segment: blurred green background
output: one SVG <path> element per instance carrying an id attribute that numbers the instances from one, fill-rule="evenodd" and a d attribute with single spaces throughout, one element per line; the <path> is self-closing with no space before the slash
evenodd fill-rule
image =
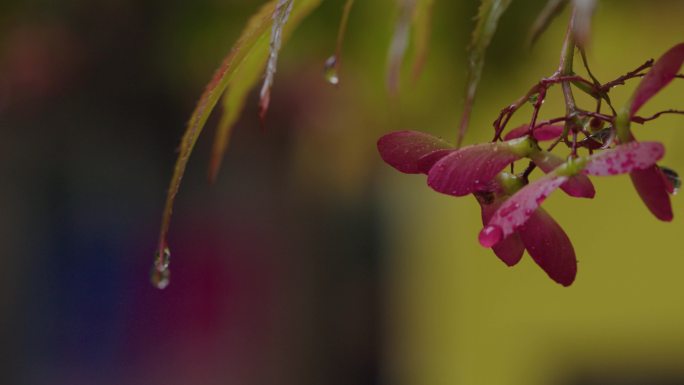
<path id="1" fill-rule="evenodd" d="M 155 290 L 147 283 L 165 192 L 184 124 L 203 88 L 260 1 L 3 1 L 0 5 L 0 250 L 3 256 L 0 277 L 0 383 L 7 384 L 472 384 L 495 385 L 684 384 L 684 260 L 679 237 L 684 229 L 682 206 L 674 197 L 675 222 L 661 224 L 644 208 L 627 177 L 595 179 L 598 195 L 591 202 L 554 194 L 544 205 L 571 237 L 579 260 L 578 280 L 568 289 L 555 284 L 527 257 L 512 269 L 477 244 L 479 209 L 472 198 L 457 199 L 432 192 L 422 177 L 401 175 L 380 161 L 374 142 L 391 130 L 416 129 L 454 139 L 461 110 L 467 44 L 477 1 L 436 1 L 430 54 L 420 79 L 412 81 L 408 64 L 397 97 L 389 96 L 385 86 L 386 55 L 398 9 L 392 0 L 356 1 L 344 46 L 340 88 L 324 83 L 322 64 L 333 51 L 343 0 L 326 0 L 297 30 L 282 51 L 265 132 L 259 129 L 254 91 L 234 136 L 216 186 L 204 182 L 216 118 L 210 121 L 193 156 L 179 196 L 170 235 L 173 279 L 166 291 Z M 544 2 L 516 0 L 504 16 L 490 49 L 466 142 L 488 141 L 498 111 L 556 68 L 568 11 L 552 24 L 533 49 L 525 49 L 526 32 Z M 684 1 L 599 1 L 589 55 L 595 76 L 604 81 L 617 77 L 682 41 Z M 666 116 L 636 131 L 641 139 L 664 140 L 668 150 L 662 164 L 684 171 L 684 159 L 679 153 L 684 116 Z M 683 106 L 684 86 L 679 79 L 645 106 L 642 114 Z M 561 95 L 554 89 L 544 107 L 543 118 L 562 115 Z M 637 82 L 612 91 L 612 101 L 621 106 Z M 526 122 L 530 109 L 522 109 L 510 125 Z"/>

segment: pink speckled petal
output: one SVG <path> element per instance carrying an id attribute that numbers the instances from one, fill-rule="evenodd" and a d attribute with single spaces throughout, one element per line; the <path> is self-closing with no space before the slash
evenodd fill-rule
<path id="1" fill-rule="evenodd" d="M 658 142 L 639 142 L 633 141 L 615 147 L 615 148 L 603 151 L 588 158 L 587 162 L 582 172 L 586 174 L 602 176 L 614 175 L 628 173 L 635 170 L 642 170 L 652 166 L 664 156 L 664 146 Z"/>
<path id="2" fill-rule="evenodd" d="M 537 127 L 534 131 L 534 138 L 538 141 L 545 141 L 554 140 L 558 138 L 563 132 L 564 126 L 560 125 L 544 125 Z M 504 140 L 510 140 L 522 137 L 527 135 L 529 124 L 525 124 L 515 128 L 510 131 L 505 135 Z"/>
<path id="3" fill-rule="evenodd" d="M 670 199 L 668 192 L 669 186 L 662 172 L 658 166 L 652 164 L 652 166 L 642 170 L 631 171 L 630 176 L 635 187 L 642 200 L 648 208 L 658 219 L 670 222 L 673 218 L 673 214 Z"/>
<path id="4" fill-rule="evenodd" d="M 463 196 L 487 188 L 494 177 L 511 163 L 521 157 L 510 150 L 509 146 L 504 143 L 487 143 L 465 147 L 444 157 L 434 164 L 428 174 L 428 185 L 437 191 L 448 195 Z"/>
<path id="5" fill-rule="evenodd" d="M 488 223 L 480 233 L 480 243 L 485 247 L 491 247 L 503 239 L 514 233 L 519 227 L 523 225 L 546 198 L 551 193 L 561 185 L 568 180 L 568 176 L 561 176 L 554 174 L 548 174 L 543 177 L 531 183 L 524 187 L 506 201 L 501 206 L 494 214 Z"/>
<path id="6" fill-rule="evenodd" d="M 684 62 L 684 43 L 680 43 L 669 50 L 657 60 L 648 73 L 644 76 L 636 90 L 633 99 L 630 111 L 632 116 L 636 114 L 640 107 L 674 79 Z"/>
<path id="7" fill-rule="evenodd" d="M 542 208 L 535 210 L 528 220 L 519 230 L 520 237 L 530 255 L 533 259 L 547 274 L 554 281 L 564 286 L 568 286 L 573 283 L 577 270 L 577 263 L 574 249 L 568 237 L 559 224 L 547 213 Z"/>
<path id="8" fill-rule="evenodd" d="M 497 256 L 508 266 L 513 266 L 517 264 L 523 256 L 525 248 L 518 234 L 514 233 L 493 246 L 492 249 Z M 483 225 L 486 225 L 492 216 L 505 200 L 505 198 L 500 197 L 489 203 L 485 203 L 478 199 L 481 207 L 481 212 Z"/>
<path id="9" fill-rule="evenodd" d="M 579 174 L 569 178 L 560 188 L 569 195 L 573 197 L 586 198 L 594 198 L 595 194 L 595 189 L 592 183 L 586 175 Z M 546 173 L 549 173 L 565 162 L 564 160 L 556 155 L 546 151 L 541 151 L 532 155 L 531 158 L 540 169 Z"/>
<path id="10" fill-rule="evenodd" d="M 451 149 L 453 146 L 447 142 L 439 138 L 423 132 L 415 131 L 397 131 L 385 135 L 378 140 L 377 145 L 380 155 L 384 161 L 401 172 L 413 174 L 418 173 L 424 173 L 427 171 L 419 166 L 419 160 L 424 157 L 433 153 L 447 149 Z"/>

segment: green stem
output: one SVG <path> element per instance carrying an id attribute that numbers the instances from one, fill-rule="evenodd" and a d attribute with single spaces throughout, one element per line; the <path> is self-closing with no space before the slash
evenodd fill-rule
<path id="1" fill-rule="evenodd" d="M 568 76 L 573 75 L 573 63 L 575 46 L 575 42 L 573 34 L 575 15 L 573 14 L 570 20 L 562 48 L 560 62 L 558 72 L 560 76 Z M 563 81 L 561 84 L 566 105 L 566 114 L 569 116 L 575 112 L 576 108 L 575 102 L 571 87 L 571 83 L 567 81 Z"/>

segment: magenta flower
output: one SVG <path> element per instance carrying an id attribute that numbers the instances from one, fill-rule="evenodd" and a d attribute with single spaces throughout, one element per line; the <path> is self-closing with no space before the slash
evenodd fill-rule
<path id="1" fill-rule="evenodd" d="M 644 104 L 673 80 L 684 62 L 684 42 L 673 47 L 657 60 L 647 74 L 642 79 L 633 96 L 629 105 L 627 120 L 640 121 L 636 114 Z M 659 219 L 663 221 L 670 221 L 674 218 L 669 194 L 674 190 L 667 178 L 658 166 L 654 164 L 647 168 L 630 172 L 631 180 L 642 200 L 652 213 Z M 621 138 L 625 141 L 635 140 L 634 136 L 629 132 L 628 138 Z"/>
<path id="2" fill-rule="evenodd" d="M 455 149 L 448 142 L 425 133 L 414 131 L 402 131 L 384 135 L 378 142 L 378 148 L 382 158 L 399 171 L 406 173 L 422 173 L 428 175 L 428 184 L 434 189 L 449 195 L 461 196 L 473 193 L 480 205 L 484 229 L 480 232 L 479 241 L 484 247 L 491 247 L 496 255 L 509 266 L 517 264 L 526 249 L 537 264 L 555 281 L 567 287 L 574 281 L 577 269 L 574 249 L 567 235 L 556 221 L 539 206 L 549 194 L 558 188 L 562 188 L 571 196 L 592 198 L 596 191 L 586 175 L 616 175 L 651 168 L 663 156 L 664 150 L 662 144 L 653 142 L 635 142 L 624 144 L 591 156 L 578 158 L 565 162 L 560 158 L 539 148 L 534 140 L 526 136 L 503 142 L 481 144 Z M 513 162 L 524 157 L 530 158 L 547 174 L 526 186 L 521 178 L 503 171 Z"/>
<path id="3" fill-rule="evenodd" d="M 491 216 L 479 236 L 480 243 L 486 247 L 495 247 L 501 242 L 505 242 L 507 238 L 518 235 L 535 262 L 555 281 L 565 286 L 569 285 L 573 282 L 576 272 L 576 264 L 572 247 L 563 230 L 545 213 L 539 207 L 546 197 L 573 176 L 582 174 L 600 176 L 617 175 L 650 168 L 664 155 L 664 146 L 659 142 L 631 142 L 586 158 L 580 158 L 566 162 L 548 174 L 522 188 L 503 203 Z"/>

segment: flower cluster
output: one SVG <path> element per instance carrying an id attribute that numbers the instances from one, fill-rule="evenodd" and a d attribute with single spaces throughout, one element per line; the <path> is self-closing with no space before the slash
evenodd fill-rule
<path id="1" fill-rule="evenodd" d="M 490 248 L 507 266 L 518 264 L 525 250 L 550 278 L 565 287 L 573 283 L 577 270 L 577 262 L 572 244 L 563 229 L 540 205 L 554 191 L 559 188 L 572 197 L 592 199 L 596 192 L 588 176 L 606 176 L 629 174 L 638 193 L 651 212 L 662 221 L 670 221 L 673 215 L 669 195 L 673 193 L 678 182 L 677 174 L 656 164 L 664 156 L 665 148 L 660 142 L 638 142 L 630 130 L 630 122 L 643 123 L 663 114 L 645 118 L 635 115 L 643 104 L 676 77 L 684 59 L 684 43 L 671 49 L 656 62 L 646 62 L 651 71 L 644 75 L 639 70 L 605 84 L 589 81 L 577 76 L 562 76 L 558 74 L 539 83 L 522 100 L 536 99 L 532 122 L 504 133 L 507 120 L 523 103 L 516 103 L 504 109 L 494 124 L 495 136 L 492 142 L 458 148 L 437 137 L 419 131 L 397 131 L 379 138 L 378 149 L 384 161 L 401 172 L 427 175 L 427 184 L 438 192 L 458 197 L 472 194 L 480 205 L 483 225 L 479 235 L 480 245 Z M 547 87 L 559 83 L 569 86 L 570 82 L 578 84 L 597 99 L 597 112 L 584 111 L 572 105 L 568 115 L 537 124 L 536 118 Z M 644 76 L 632 98 L 619 113 L 613 108 L 607 95 L 609 89 L 627 79 Z M 565 159 L 551 152 L 558 143 L 566 143 L 571 152 Z M 528 158 L 529 165 L 522 173 L 513 173 L 515 162 Z M 605 115 L 600 113 L 601 100 L 610 105 L 613 115 Z M 530 182 L 529 176 L 536 167 L 546 174 Z M 552 141 L 548 149 L 542 149 L 540 143 Z M 588 153 L 583 156 L 577 152 L 583 147 Z"/>

